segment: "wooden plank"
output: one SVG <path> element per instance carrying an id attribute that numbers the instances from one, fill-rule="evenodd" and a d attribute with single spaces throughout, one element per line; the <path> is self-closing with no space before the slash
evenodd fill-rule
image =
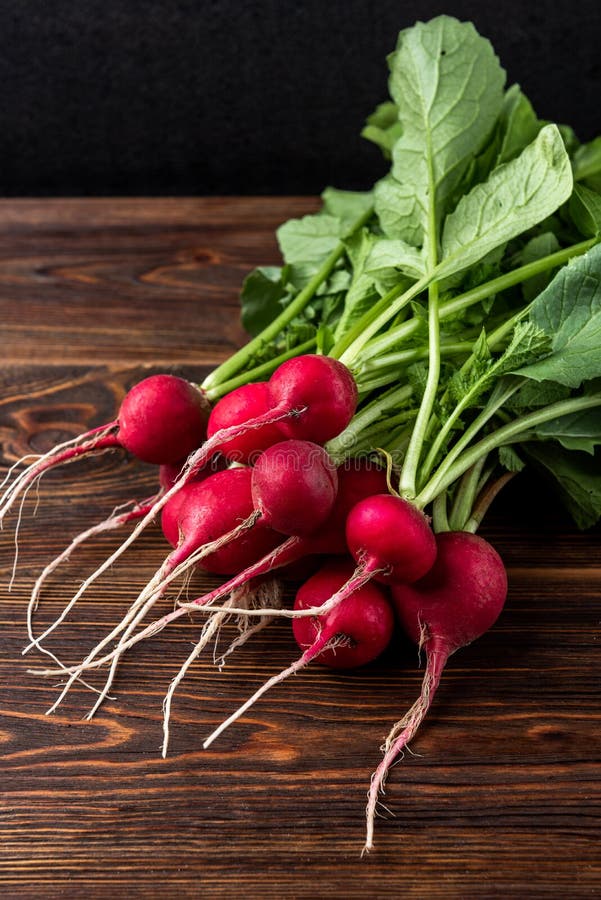
<path id="1" fill-rule="evenodd" d="M 271 626 L 217 672 L 209 653 L 190 671 L 174 701 L 170 755 L 161 759 L 161 699 L 199 632 L 200 621 L 183 621 L 132 650 L 117 676 L 114 694 L 90 723 L 82 719 L 94 696 L 77 686 L 53 717 L 44 714 L 57 695 L 56 684 L 26 673 L 45 657 L 20 655 L 26 640 L 25 613 L 29 592 L 42 567 L 78 532 L 104 517 L 120 502 L 149 495 L 155 488 L 155 470 L 112 452 L 50 474 L 42 481 L 35 519 L 30 498 L 20 528 L 18 572 L 10 594 L 14 516 L 0 538 L 0 740 L 2 748 L 2 788 L 0 800 L 0 885 L 6 897 L 113 897 L 121 891 L 137 897 L 230 897 L 233 891 L 252 898 L 541 898 L 598 896 L 601 890 L 599 845 L 601 729 L 598 647 L 601 612 L 599 530 L 577 534 L 542 486 L 519 478 L 500 499 L 484 530 L 509 565 L 510 593 L 505 613 L 490 634 L 452 658 L 428 722 L 389 779 L 384 816 L 377 823 L 376 848 L 369 858 L 360 859 L 366 789 L 386 731 L 417 695 L 421 675 L 414 650 L 400 635 L 382 660 L 360 672 L 340 674 L 313 667 L 272 692 L 206 752 L 201 739 L 268 676 L 287 665 L 297 651 L 286 623 Z M 0 437 L 4 466 L 112 418 L 124 391 L 144 373 L 163 367 L 199 379 L 241 340 L 235 300 L 243 275 L 254 265 L 278 260 L 273 231 L 282 220 L 316 208 L 311 198 L 4 201 L 0 204 L 0 303 L 3 331 L 0 395 Z M 154 527 L 90 590 L 47 644 L 67 662 L 75 662 L 114 624 L 163 558 L 164 543 Z M 113 549 L 116 538 L 106 535 L 82 547 L 48 582 L 35 622 L 40 631 L 54 620 L 79 584 Z M 200 592 L 210 582 L 197 575 L 188 590 Z"/>
<path id="2" fill-rule="evenodd" d="M 245 275 L 257 265 L 278 260 L 274 231 L 286 218 L 315 209 L 314 198 L 215 198 L 174 200 L 169 198 L 149 201 L 141 199 L 84 200 L 66 199 L 41 204 L 31 200 L 0 201 L 0 318 L 3 336 L 2 366 L 40 360 L 87 366 L 91 364 L 213 365 L 227 357 L 244 339 L 238 317 L 238 294 Z"/>

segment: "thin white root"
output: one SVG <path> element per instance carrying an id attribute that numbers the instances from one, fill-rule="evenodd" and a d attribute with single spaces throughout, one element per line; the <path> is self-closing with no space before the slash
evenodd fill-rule
<path id="1" fill-rule="evenodd" d="M 236 539 L 256 521 L 258 514 L 254 515 L 228 533 L 208 544 L 202 546 L 181 563 L 168 575 L 164 576 L 165 564 L 159 569 L 131 607 L 129 612 L 121 624 L 127 624 L 116 648 L 105 684 L 95 703 L 86 716 L 87 720 L 91 720 L 107 695 L 113 683 L 121 657 L 127 649 L 125 645 L 137 627 L 144 619 L 148 613 L 164 595 L 167 586 L 176 578 L 185 573 L 204 558 L 210 554 L 214 553 L 227 543 Z M 149 587 L 153 591 L 148 595 Z"/>
<path id="2" fill-rule="evenodd" d="M 81 664 L 70 667 L 64 667 L 60 670 L 47 669 L 43 670 L 27 670 L 33 674 L 46 676 L 60 674 L 68 674 L 69 678 L 58 698 L 46 713 L 48 715 L 55 711 L 70 689 L 72 685 L 87 669 L 99 667 L 106 663 L 116 659 L 118 661 L 126 650 L 141 638 L 141 634 L 130 637 L 131 632 L 158 598 L 157 594 L 146 599 L 146 604 L 140 612 L 141 601 L 136 600 L 124 618 L 88 655 Z M 198 551 L 197 560 L 214 552 L 222 546 L 226 540 L 235 538 L 244 527 L 246 523 L 242 523 L 226 535 L 206 545 Z M 110 653 L 99 659 L 97 654 L 125 628 L 130 628 L 126 638 L 124 634 L 118 644 Z M 112 667 L 104 689 L 108 691 L 116 670 L 117 663 Z M 149 637 L 162 629 L 166 623 L 158 622 L 156 628 L 146 631 L 145 636 Z M 100 699 L 95 705 L 91 715 L 96 710 L 103 698 L 102 692 Z"/>
<path id="3" fill-rule="evenodd" d="M 273 617 L 263 617 L 253 625 L 249 625 L 249 617 L 245 615 L 239 615 L 237 621 L 239 633 L 219 658 L 215 652 L 213 660 L 220 670 L 224 667 L 226 658 L 243 645 L 252 637 L 273 622 Z M 241 590 L 247 590 L 250 596 L 249 606 L 265 607 L 270 604 L 276 608 L 280 608 L 283 600 L 283 587 L 280 580 L 273 578 L 260 584 L 257 588 L 252 589 L 249 585 L 245 585 Z"/>
<path id="4" fill-rule="evenodd" d="M 22 520 L 25 501 L 30 488 L 34 486 L 35 480 L 31 484 L 26 487 L 21 499 L 19 506 L 19 510 L 16 524 L 14 532 L 14 545 L 15 549 L 13 559 L 13 563 L 11 573 L 11 577 L 8 586 L 8 593 L 12 591 L 16 577 L 18 565 L 19 551 L 19 534 Z"/>
<path id="5" fill-rule="evenodd" d="M 295 674 L 302 669 L 316 656 L 335 643 L 336 637 L 332 642 L 329 638 L 322 634 L 296 661 L 276 675 L 267 680 L 264 684 L 233 713 L 215 729 L 203 743 L 203 749 L 207 749 L 221 733 L 242 716 L 259 698 L 273 687 L 282 682 L 291 675 Z"/>
<path id="6" fill-rule="evenodd" d="M 176 690 L 192 664 L 209 642 L 216 634 L 228 617 L 226 601 L 225 609 L 208 620 L 203 627 L 200 639 L 172 681 L 163 702 L 163 736 L 162 755 L 165 759 L 167 754 L 170 735 L 170 720 L 172 700 Z"/>
<path id="7" fill-rule="evenodd" d="M 41 455 L 28 454 L 11 466 L 1 486 L 4 486 L 15 468 L 27 459 L 35 460 L 22 471 L 8 486 L 0 498 L 0 525 L 21 492 L 23 488 L 27 486 L 32 476 L 32 468 L 42 466 L 66 450 L 75 446 L 84 446 L 93 440 L 97 441 L 107 436 L 114 430 L 115 423 L 111 423 L 107 428 L 94 430 L 93 437 L 89 433 L 86 440 L 82 441 L 81 435 L 57 445 L 49 451 Z M 34 475 L 34 479 L 41 477 L 48 468 L 44 468 L 38 475 Z M 75 460 L 64 460 L 65 464 Z"/>
<path id="8" fill-rule="evenodd" d="M 384 757 L 372 776 L 366 809 L 366 836 L 364 852 L 368 852 L 373 848 L 374 825 L 379 796 L 384 790 L 386 779 L 392 765 L 413 738 L 429 709 L 440 681 L 440 677 L 448 656 L 448 651 L 439 649 L 429 649 L 426 645 L 427 660 L 420 695 L 403 717 L 393 725 L 382 748 Z"/>
<path id="9" fill-rule="evenodd" d="M 230 608 L 229 612 L 233 614 L 245 614 L 251 616 L 268 616 L 290 618 L 309 618 L 325 615 L 330 612 L 355 591 L 360 589 L 377 575 L 386 571 L 385 569 L 372 569 L 359 566 L 355 572 L 341 588 L 319 607 L 309 607 L 300 610 L 271 607 L 245 610 L 241 608 Z M 210 604 L 199 606 L 193 602 L 180 604 L 182 608 L 199 611 L 211 614 L 221 610 L 225 607 Z"/>
<path id="10" fill-rule="evenodd" d="M 121 511 L 132 504 L 124 504 L 114 510 L 110 517 L 86 530 L 75 537 L 67 548 L 47 565 L 37 580 L 32 591 L 27 611 L 27 626 L 30 643 L 22 650 L 23 655 L 29 652 L 34 646 L 42 652 L 56 658 L 43 647 L 42 643 L 65 619 L 75 604 L 77 598 L 72 598 L 57 619 L 37 638 L 33 634 L 33 615 L 38 607 L 41 590 L 45 582 L 49 577 L 62 563 L 67 562 L 75 550 L 82 544 L 90 538 L 122 526 L 136 516 L 139 511 L 155 501 L 153 497 L 141 503 L 134 503 L 131 509 L 126 512 Z"/>
<path id="11" fill-rule="evenodd" d="M 0 491 L 10 479 L 15 469 L 28 460 L 37 461 L 41 458 L 39 454 L 26 454 L 21 458 L 11 465 L 8 469 L 3 479 L 0 483 Z M 4 495 L 1 496 L 0 501 L 3 499 Z"/>
<path id="12" fill-rule="evenodd" d="M 238 604 L 240 608 L 255 604 L 262 605 L 268 602 L 281 602 L 283 593 L 281 585 L 276 579 L 271 579 L 267 582 L 262 583 L 255 589 L 246 584 L 232 591 L 222 610 L 209 619 L 203 626 L 200 639 L 178 673 L 172 681 L 163 703 L 163 739 L 162 756 L 166 757 L 168 748 L 170 732 L 169 724 L 173 697 L 178 686 L 194 661 L 211 640 L 218 637 L 221 628 L 230 617 L 228 610 L 228 604 Z M 239 646 L 247 640 L 251 632 L 255 633 L 268 624 L 268 620 L 262 620 L 257 627 L 249 628 L 241 615 L 237 623 L 240 633 L 238 639 L 232 643 L 222 658 L 232 652 L 235 645 Z"/>

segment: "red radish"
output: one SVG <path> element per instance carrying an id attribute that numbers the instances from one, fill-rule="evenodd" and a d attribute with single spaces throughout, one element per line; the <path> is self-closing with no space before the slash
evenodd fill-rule
<path id="1" fill-rule="evenodd" d="M 297 409 L 298 413 L 292 418 L 282 420 L 277 427 L 288 437 L 324 443 L 342 432 L 350 422 L 355 412 L 358 396 L 356 384 L 349 370 L 337 360 L 317 355 L 306 355 L 291 359 L 279 366 L 269 380 L 269 391 L 274 405 L 288 409 Z"/>
<path id="2" fill-rule="evenodd" d="M 346 537 L 349 550 L 359 564 L 369 571 L 384 570 L 377 578 L 388 581 L 405 583 L 415 581 L 423 576 L 431 567 L 436 556 L 436 541 L 426 516 L 408 501 L 389 493 L 367 498 L 356 504 L 349 514 L 346 525 Z"/>
<path id="3" fill-rule="evenodd" d="M 358 396 L 356 385 L 348 369 L 337 360 L 317 355 L 303 355 L 285 362 L 276 369 L 267 383 L 269 403 L 266 410 L 257 415 L 256 397 L 247 405 L 230 401 L 227 396 L 217 403 L 211 415 L 224 426 L 219 430 L 215 431 L 202 447 L 188 459 L 187 470 L 177 484 L 181 486 L 189 476 L 227 443 L 234 442 L 254 431 L 258 431 L 260 445 L 265 446 L 265 427 L 277 424 L 279 434 L 291 438 L 322 444 L 339 434 L 350 422 L 355 412 Z"/>
<path id="4" fill-rule="evenodd" d="M 179 539 L 179 528 L 178 519 L 179 511 L 187 497 L 191 486 L 226 468 L 226 463 L 223 457 L 217 456 L 195 474 L 183 489 L 173 495 L 162 511 L 161 525 L 164 536 L 171 545 L 175 547 Z M 164 492 L 170 490 L 177 481 L 187 461 L 181 459 L 178 463 L 161 465 L 159 469 L 159 482 Z"/>
<path id="5" fill-rule="evenodd" d="M 207 433 L 209 439 L 218 432 L 230 426 L 268 413 L 272 405 L 268 382 L 259 382 L 245 385 L 234 390 L 220 400 L 213 409 L 208 420 Z M 221 444 L 220 451 L 229 461 L 247 464 L 253 464 L 261 453 L 273 444 L 282 440 L 282 434 L 277 425 L 268 423 L 258 428 L 253 429 Z"/>
<path id="6" fill-rule="evenodd" d="M 318 644 L 326 647 L 314 658 L 319 663 L 335 669 L 344 669 L 360 667 L 377 658 L 386 648 L 390 640 L 394 626 L 391 602 L 381 587 L 371 583 L 364 586 L 349 597 L 346 601 L 324 617 L 298 618 L 292 620 L 293 633 L 299 647 L 308 654 Z M 336 560 L 325 565 L 298 590 L 293 608 L 299 610 L 319 606 L 340 588 L 352 574 L 352 564 L 345 560 Z M 333 648 L 328 648 L 327 644 L 338 634 L 349 640 Z"/>
<path id="7" fill-rule="evenodd" d="M 98 667 L 114 659 L 118 649 L 120 655 L 136 643 L 159 632 L 170 623 L 186 613 L 191 608 L 201 608 L 242 587 L 252 579 L 262 577 L 275 570 L 314 554 L 329 555 L 346 551 L 344 525 L 348 512 L 360 500 L 374 492 L 379 493 L 387 487 L 386 473 L 367 460 L 351 460 L 338 468 L 338 494 L 330 518 L 314 535 L 289 538 L 257 562 L 230 579 L 219 587 L 187 604 L 177 608 L 151 623 L 136 635 L 121 643 L 120 647 L 101 658 L 89 658 L 78 666 L 71 667 L 66 671 L 77 679 L 85 669 Z M 230 609 L 231 613 L 244 613 L 248 610 Z M 46 670 L 40 674 L 56 674 L 50 670 Z"/>
<path id="8" fill-rule="evenodd" d="M 175 463 L 162 464 L 159 468 L 159 483 L 161 488 L 165 491 L 169 490 L 177 481 L 186 464 L 186 457 Z M 197 471 L 194 477 L 194 481 L 200 481 L 228 467 L 224 457 L 218 456 L 213 459 L 203 468 Z"/>
<path id="9" fill-rule="evenodd" d="M 338 361 L 323 356 L 305 355 L 284 362 L 272 375 L 268 383 L 272 409 L 261 416 L 248 418 L 215 432 L 202 446 L 188 457 L 185 467 L 177 481 L 162 497 L 115 552 L 106 560 L 94 576 L 110 567 L 172 498 L 218 452 L 222 444 L 266 425 L 288 420 L 287 434 L 321 444 L 340 432 L 350 421 L 355 411 L 358 395 L 354 380 L 346 367 Z"/>
<path id="10" fill-rule="evenodd" d="M 231 574 L 251 564 L 275 547 L 278 537 L 263 518 L 259 517 L 253 503 L 252 489 L 253 471 L 250 467 L 239 467 L 216 473 L 201 481 L 192 481 L 164 507 L 162 517 L 162 526 L 166 537 L 171 540 L 176 531 L 175 547 L 162 568 L 163 576 L 171 571 L 204 545 L 217 540 L 240 525 L 241 534 L 202 560 L 202 568 L 217 574 Z"/>
<path id="11" fill-rule="evenodd" d="M 202 391 L 190 382 L 172 375 L 162 374 L 151 376 L 136 385 L 128 392 L 121 405 L 118 420 L 118 436 L 121 445 L 142 461 L 158 464 L 173 463 L 186 457 L 201 445 L 206 435 L 208 404 Z"/>
<path id="12" fill-rule="evenodd" d="M 284 670 L 264 683 L 242 706 L 219 726 L 202 744 L 205 749 L 231 724 L 235 721 L 272 687 L 296 673 L 313 660 L 338 668 L 350 668 L 366 664 L 380 655 L 389 643 L 394 629 L 394 618 L 390 602 L 382 587 L 370 583 L 358 589 L 333 611 L 317 619 L 294 620 L 293 624 L 295 637 L 303 652 L 301 657 Z M 346 561 L 335 561 L 327 564 L 308 580 L 298 591 L 295 602 L 295 610 L 303 610 L 320 606 L 350 579 L 353 569 L 352 564 Z"/>
<path id="13" fill-rule="evenodd" d="M 54 467 L 90 453 L 121 447 L 148 463 L 173 463 L 187 456 L 201 445 L 205 437 L 208 414 L 208 405 L 202 391 L 188 381 L 172 375 L 164 374 L 151 376 L 136 384 L 124 397 L 117 420 L 93 429 L 73 440 L 58 446 L 27 467 L 9 486 L 0 499 L 0 522 L 22 491 L 27 489 L 40 475 Z"/>
<path id="14" fill-rule="evenodd" d="M 163 508 L 162 523 L 164 534 L 171 543 L 177 533 L 176 548 L 170 558 L 176 566 L 202 545 L 231 531 L 233 520 L 247 524 L 248 532 L 203 561 L 203 567 L 218 574 L 229 574 L 246 568 L 274 547 L 273 530 L 290 535 L 301 535 L 312 532 L 326 520 L 334 505 L 338 483 L 336 468 L 323 448 L 308 441 L 283 441 L 263 452 L 254 469 L 247 467 L 230 469 L 212 476 L 198 484 L 188 484 Z M 244 550 L 247 535 L 255 532 L 270 536 L 260 554 L 251 551 L 251 559 Z M 232 518 L 227 504 L 238 503 L 236 515 Z M 231 525 L 225 528 L 225 517 Z"/>
<path id="15" fill-rule="evenodd" d="M 287 440 L 273 445 L 262 453 L 255 465 L 252 476 L 252 493 L 256 509 L 260 512 L 262 520 L 281 533 L 301 536 L 313 533 L 318 527 L 323 525 L 332 511 L 338 488 L 338 480 L 336 468 L 326 451 L 321 446 L 306 440 Z"/>
<path id="16" fill-rule="evenodd" d="M 171 496 L 163 509 L 162 522 L 164 534 L 175 545 L 173 550 L 133 603 L 119 625 L 93 649 L 84 662 L 87 666 L 108 642 L 121 632 L 119 643 L 113 652 L 111 669 L 103 690 L 92 710 L 91 716 L 107 694 L 121 656 L 127 647 L 131 634 L 163 594 L 170 581 L 197 564 L 215 574 L 230 574 L 250 566 L 275 548 L 278 538 L 273 526 L 301 533 L 322 523 L 333 507 L 337 486 L 336 468 L 323 448 L 306 441 L 284 441 L 279 444 L 262 468 L 260 461 L 254 470 L 248 467 L 236 467 L 215 474 L 199 482 L 189 481 L 183 489 Z M 271 491 L 271 480 L 277 481 L 278 491 Z M 76 675 L 67 682 L 67 691 Z"/>
<path id="17" fill-rule="evenodd" d="M 450 655 L 480 637 L 495 623 L 503 608 L 507 592 L 507 578 L 503 562 L 494 548 L 480 536 L 467 532 L 443 532 L 436 537 L 438 551 L 435 563 L 426 576 L 412 585 L 395 584 L 392 588 L 393 602 L 402 625 L 411 639 L 426 651 L 427 662 L 420 696 L 408 712 L 392 729 L 385 744 L 385 754 L 372 779 L 367 810 L 367 834 L 365 850 L 371 849 L 373 842 L 373 828 L 377 799 L 393 761 L 413 737 L 431 705 L 443 670 Z"/>
<path id="18" fill-rule="evenodd" d="M 367 498 L 387 491 L 387 472 L 368 459 L 360 459 L 350 459 L 338 467 L 338 491 L 332 512 L 324 525 L 309 536 L 308 541 L 314 548 L 311 552 L 319 554 L 339 555 L 348 553 L 345 530 L 347 517 L 356 504 Z"/>
<path id="19" fill-rule="evenodd" d="M 289 566 L 310 556 L 341 554 L 347 552 L 344 529 L 347 515 L 357 502 L 375 492 L 380 493 L 387 485 L 386 473 L 366 460 L 352 460 L 337 468 L 338 492 L 330 515 L 322 527 L 309 534 L 291 537 L 254 564 L 249 566 L 219 587 L 192 602 L 191 606 L 205 606 L 238 589 L 252 579 L 262 577 L 274 570 Z M 171 621 L 183 614 L 183 607 L 168 614 L 162 619 L 149 626 L 135 638 L 141 639 L 160 630 Z M 170 521 L 169 530 L 174 527 Z"/>
<path id="20" fill-rule="evenodd" d="M 378 494 L 361 500 L 350 510 L 346 522 L 346 540 L 348 548 L 357 562 L 357 566 L 346 584 L 342 586 L 318 609 L 295 611 L 298 617 L 327 614 L 348 598 L 355 591 L 374 579 L 384 583 L 399 583 L 413 581 L 424 575 L 431 567 L 436 556 L 436 540 L 425 515 L 406 500 L 389 494 Z M 289 615 L 286 610 L 269 611 L 264 614 Z"/>

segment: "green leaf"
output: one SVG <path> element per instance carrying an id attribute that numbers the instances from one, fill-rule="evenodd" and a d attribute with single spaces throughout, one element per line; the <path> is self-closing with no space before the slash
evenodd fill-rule
<path id="1" fill-rule="evenodd" d="M 518 370 L 517 374 L 539 381 L 550 380 L 576 389 L 584 381 L 601 376 L 601 244 L 597 244 L 585 254 L 572 260 L 560 270 L 548 287 L 534 301 L 530 310 L 530 320 L 552 338 L 552 351 L 546 358 Z"/>
<path id="2" fill-rule="evenodd" d="M 469 369 L 465 372 L 460 370 L 449 379 L 447 389 L 449 399 L 454 403 L 462 403 L 465 409 L 477 405 L 483 395 L 514 368 L 533 358 L 537 358 L 548 349 L 550 342 L 547 336 L 539 329 L 531 323 L 518 323 L 515 328 L 509 345 L 497 359 L 493 359 L 488 348 L 485 332 L 482 331 L 472 350 Z M 450 409 L 445 409 L 445 413 L 451 413 Z"/>
<path id="3" fill-rule="evenodd" d="M 506 409 L 521 414 L 533 410 L 544 407 L 568 398 L 570 394 L 570 389 L 553 381 L 536 383 L 528 380 L 505 404 Z"/>
<path id="4" fill-rule="evenodd" d="M 390 92 L 397 105 L 403 130 L 393 149 L 393 181 L 376 191 L 376 206 L 379 216 L 385 207 L 383 226 L 389 237 L 398 237 L 413 244 L 431 243 L 436 237 L 432 230 L 442 218 L 447 200 L 460 182 L 467 168 L 491 132 L 502 105 L 505 75 L 488 41 L 480 37 L 471 23 L 462 23 L 450 16 L 441 16 L 426 23 L 420 23 L 400 33 L 397 48 L 391 56 Z M 393 231 L 389 231 L 391 203 L 404 211 L 397 215 Z"/>
<path id="5" fill-rule="evenodd" d="M 486 332 L 482 330 L 472 349 L 469 369 L 467 372 L 457 371 L 449 380 L 447 386 L 448 395 L 451 405 L 448 410 L 449 412 L 456 403 L 461 402 L 477 384 L 480 388 L 474 392 L 473 401 L 485 390 L 488 384 L 488 378 L 493 362 L 486 338 Z"/>
<path id="6" fill-rule="evenodd" d="M 385 235 L 391 239 L 401 239 L 416 247 L 421 246 L 423 239 L 423 231 L 421 221 L 421 215 L 417 206 L 416 200 L 411 191 L 389 174 L 376 183 L 374 188 L 375 208 L 381 227 Z"/>
<path id="7" fill-rule="evenodd" d="M 284 271 L 279 267 L 259 267 L 250 273 L 243 282 L 240 298 L 241 308 L 241 318 L 244 329 L 253 337 L 257 335 L 279 315 L 282 310 L 282 302 L 287 295 L 284 283 Z"/>
<path id="8" fill-rule="evenodd" d="M 547 231 L 529 240 L 522 249 L 519 255 L 519 265 L 525 265 L 538 260 L 555 252 L 560 249 L 560 245 L 554 233 Z M 534 299 L 546 287 L 553 277 L 553 270 L 547 270 L 525 281 L 521 287 L 523 297 L 528 302 Z"/>
<path id="9" fill-rule="evenodd" d="M 446 276 L 472 265 L 496 247 L 510 240 L 547 217 L 570 196 L 572 189 L 572 177 L 569 159 L 556 126 L 550 125 L 542 129 L 537 138 L 515 159 L 495 169 L 486 182 L 479 184 L 460 200 L 454 212 L 446 218 L 442 238 L 442 261 L 439 266 L 441 276 Z"/>
<path id="10" fill-rule="evenodd" d="M 372 191 L 362 192 L 341 190 L 328 186 L 321 195 L 325 213 L 335 217 L 341 221 L 344 226 L 350 226 L 373 206 L 374 199 Z"/>
<path id="11" fill-rule="evenodd" d="M 394 257 L 384 254 L 374 256 L 376 249 L 384 240 L 365 229 L 356 233 L 346 242 L 347 252 L 353 268 L 352 279 L 345 298 L 343 311 L 335 332 L 337 341 L 366 312 L 380 299 L 380 282 L 393 280 L 398 283 L 400 276 L 394 265 L 398 260 Z M 408 250 L 417 253 L 413 247 Z"/>
<path id="12" fill-rule="evenodd" d="M 281 252 L 287 264 L 310 264 L 317 268 L 338 244 L 343 230 L 340 218 L 322 213 L 304 216 L 300 219 L 291 219 L 278 228 L 276 233 Z"/>
<path id="13" fill-rule="evenodd" d="M 558 123 L 558 127 L 560 131 L 564 144 L 571 159 L 580 145 L 578 138 L 573 128 L 567 124 Z M 546 121 L 541 124 L 548 124 Z"/>
<path id="14" fill-rule="evenodd" d="M 384 269 L 397 269 L 416 280 L 424 274 L 424 263 L 423 254 L 414 247 L 399 239 L 391 239 L 381 238 L 374 243 L 365 262 L 365 272 L 374 273 Z"/>
<path id="15" fill-rule="evenodd" d="M 520 472 L 525 468 L 525 464 L 512 445 L 499 447 L 498 454 L 500 464 L 507 470 L 511 472 Z"/>
<path id="16" fill-rule="evenodd" d="M 551 350 L 551 341 L 548 335 L 533 322 L 525 321 L 516 324 L 510 343 L 495 364 L 495 374 L 500 375 L 509 373 L 517 367 L 522 366 L 528 362 L 546 355 Z"/>
<path id="17" fill-rule="evenodd" d="M 521 153 L 537 136 L 542 127 L 543 123 L 539 121 L 528 98 L 523 94 L 519 86 L 515 84 L 508 89 L 505 95 L 499 122 L 501 134 L 500 146 L 497 159 L 497 164 L 501 164 L 509 161 Z"/>
<path id="18" fill-rule="evenodd" d="M 592 526 L 601 518 L 601 459 L 599 455 L 592 457 L 586 454 L 569 451 L 552 444 L 539 444 L 529 443 L 522 446 L 529 457 L 549 476 L 554 480 L 563 501 L 578 526 L 583 530 Z"/>
<path id="19" fill-rule="evenodd" d="M 378 105 L 372 114 L 367 118 L 366 123 L 361 132 L 361 136 L 379 146 L 386 158 L 390 160 L 392 148 L 402 133 L 402 126 L 398 118 L 398 110 L 396 104 L 390 100 Z"/>
<path id="20" fill-rule="evenodd" d="M 572 163 L 575 181 L 581 181 L 592 177 L 601 173 L 601 136 L 588 143 L 580 146 L 575 152 Z"/>
<path id="21" fill-rule="evenodd" d="M 593 455 L 596 447 L 601 445 L 601 408 L 597 407 L 548 421 L 535 429 L 536 436 L 542 440 L 555 440 L 568 450 L 577 450 Z"/>
<path id="22" fill-rule="evenodd" d="M 322 323 L 317 330 L 316 337 L 316 346 L 317 352 L 323 355 L 327 355 L 334 344 L 334 336 L 332 330 L 326 325 Z"/>
<path id="23" fill-rule="evenodd" d="M 598 237 L 601 233 L 601 195 L 583 185 L 576 184 L 569 204 L 569 213 L 579 232 L 586 237 Z"/>

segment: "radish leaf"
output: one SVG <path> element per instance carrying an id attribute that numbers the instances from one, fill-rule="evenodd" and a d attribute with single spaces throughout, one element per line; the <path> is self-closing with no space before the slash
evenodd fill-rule
<path id="1" fill-rule="evenodd" d="M 584 255 L 572 261 L 562 268 L 542 294 L 534 301 L 530 311 L 530 320 L 552 338 L 552 352 L 544 359 L 520 369 L 517 374 L 539 381 L 552 380 L 572 388 L 578 387 L 585 381 L 601 376 L 601 245 L 596 245 Z"/>
<path id="2" fill-rule="evenodd" d="M 445 221 L 442 239 L 442 260 L 438 268 L 443 278 L 475 263 L 493 249 L 503 244 L 545 219 L 570 197 L 573 185 L 570 163 L 560 134 L 556 125 L 547 125 L 536 138 L 517 158 L 495 169 L 486 182 L 477 185 L 460 200 L 455 210 Z"/>
<path id="3" fill-rule="evenodd" d="M 402 239 L 417 246 L 430 243 L 437 238 L 431 231 L 436 230 L 450 196 L 460 182 L 467 168 L 491 132 L 502 106 L 505 75 L 488 41 L 480 36 L 470 23 L 461 23 L 450 16 L 441 16 L 426 23 L 420 23 L 400 33 L 397 48 L 390 58 L 390 93 L 397 105 L 403 131 L 392 150 L 392 174 L 376 191 L 376 208 L 388 236 Z M 398 207 L 401 211 L 394 219 L 389 212 Z"/>

